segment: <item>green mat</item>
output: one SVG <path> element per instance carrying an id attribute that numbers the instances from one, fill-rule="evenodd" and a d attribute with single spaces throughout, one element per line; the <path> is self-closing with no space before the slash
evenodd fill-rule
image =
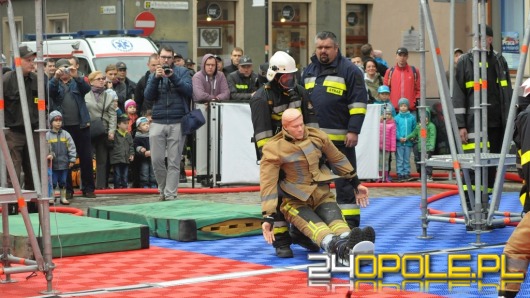
<path id="1" fill-rule="evenodd" d="M 160 202 L 130 205 L 112 206 L 90 207 L 86 216 L 148 225 L 152 236 L 182 241 L 212 240 L 261 234 L 261 209 L 260 205 L 252 206 L 200 201 L 196 200 L 177 200 Z"/>
<path id="2" fill-rule="evenodd" d="M 147 227 L 142 225 L 116 221 L 111 221 L 60 213 L 50 213 L 50 223 L 52 239 L 52 251 L 53 257 L 70 256 L 122 251 L 149 248 L 149 232 Z M 9 230 L 11 245 L 13 251 L 13 255 L 26 258 L 32 258 L 33 254 L 29 242 L 26 229 L 21 215 L 13 215 L 9 217 Z M 35 234 L 39 236 L 39 225 L 38 214 L 29 214 Z M 42 253 L 42 239 L 39 237 L 37 238 Z M 3 239 L 0 236 L 0 245 Z M 4 233 L 0 230 L 0 235 Z"/>

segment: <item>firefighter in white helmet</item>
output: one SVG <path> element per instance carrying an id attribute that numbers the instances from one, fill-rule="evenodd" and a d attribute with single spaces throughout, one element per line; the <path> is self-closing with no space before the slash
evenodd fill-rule
<path id="1" fill-rule="evenodd" d="M 269 59 L 269 67 L 266 74 L 267 82 L 257 90 L 251 99 L 250 103 L 254 133 L 254 138 L 257 149 L 258 157 L 258 161 L 261 157 L 261 151 L 265 143 L 276 134 L 281 131 L 282 126 L 281 119 L 283 112 L 289 108 L 294 108 L 300 110 L 307 126 L 318 127 L 312 105 L 309 101 L 309 97 L 305 89 L 297 83 L 296 78 L 297 67 L 294 59 L 288 54 L 282 51 L 278 51 Z M 273 244 L 275 248 L 278 257 L 286 258 L 293 257 L 293 253 L 290 247 L 292 243 L 298 244 L 306 248 L 311 251 L 319 251 L 320 247 L 297 230 L 293 229 L 289 232 L 289 226 L 285 220 L 282 213 L 277 209 L 274 221 L 274 232 L 275 240 Z M 277 208 L 279 208 L 282 202 L 282 196 L 280 191 Z"/>

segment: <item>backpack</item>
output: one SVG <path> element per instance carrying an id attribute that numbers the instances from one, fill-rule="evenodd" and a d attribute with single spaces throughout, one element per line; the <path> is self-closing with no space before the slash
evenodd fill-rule
<path id="1" fill-rule="evenodd" d="M 388 85 L 387 85 L 390 89 L 391 85 L 391 80 L 393 72 L 395 67 L 392 67 L 389 72 L 388 81 Z M 414 76 L 414 81 L 416 84 L 417 80 L 417 71 L 415 67 L 413 66 L 411 66 L 412 71 Z"/>

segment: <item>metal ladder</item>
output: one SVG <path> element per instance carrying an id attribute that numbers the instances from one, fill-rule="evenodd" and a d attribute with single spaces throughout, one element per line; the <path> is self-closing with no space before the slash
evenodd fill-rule
<path id="1" fill-rule="evenodd" d="M 22 111 L 29 154 L 35 191 L 22 191 L 6 141 L 4 122 L 3 82 L 0 76 L 0 147 L 3 159 L 2 170 L 4 174 L 0 194 L 0 203 L 2 207 L 2 249 L 0 257 L 1 264 L 0 274 L 6 274 L 6 279 L 0 282 L 5 283 L 12 283 L 17 281 L 11 278 L 11 274 L 40 271 L 44 273 L 46 280 L 46 289 L 40 292 L 46 294 L 56 294 L 52 287 L 53 271 L 55 267 L 52 261 L 52 250 L 50 224 L 49 201 L 54 199 L 48 197 L 48 182 L 46 161 L 47 149 L 45 136 L 46 132 L 46 112 L 42 47 L 42 0 L 35 0 L 35 6 L 37 41 L 37 58 L 38 96 L 39 129 L 35 131 L 39 133 L 40 154 L 39 158 L 41 166 L 40 173 L 38 169 L 32 129 L 29 117 L 29 111 L 21 66 L 21 59 L 19 51 L 13 9 L 11 1 L 7 1 L 7 12 L 12 48 L 14 54 L 17 79 L 21 101 Z M 16 257 L 11 254 L 11 248 L 9 228 L 8 203 L 17 203 L 20 214 L 23 219 L 35 260 Z M 42 237 L 43 254 L 40 248 L 28 213 L 27 204 L 29 200 L 38 201 L 39 215 Z M 5 166 L 8 172 L 13 188 L 6 188 L 5 173 Z M 21 266 L 11 266 L 11 264 L 18 264 Z"/>
<path id="2" fill-rule="evenodd" d="M 510 214 L 504 219 L 493 219 L 494 215 L 507 215 L 498 211 L 506 167 L 510 165 L 515 165 L 515 155 L 507 155 L 513 133 L 513 122 L 515 118 L 515 105 L 517 101 L 517 91 L 512 95 L 508 119 L 503 141 L 502 149 L 500 154 L 488 153 L 486 145 L 481 150 L 480 142 L 487 144 L 487 101 L 486 86 L 480 83 L 480 70 L 477 62 L 474 66 L 474 79 L 476 90 L 481 87 L 483 92 L 475 92 L 473 106 L 475 121 L 476 133 L 480 132 L 481 138 L 475 138 L 475 153 L 464 155 L 454 113 L 450 112 L 454 110 L 449 90 L 433 20 L 427 0 L 420 0 L 420 52 L 422 52 L 422 62 L 425 62 L 425 51 L 423 43 L 423 31 L 427 29 L 443 109 L 445 113 L 444 121 L 448 132 L 452 132 L 453 137 L 449 137 L 450 155 L 433 156 L 426 161 L 424 153 L 421 157 L 422 185 L 421 214 L 422 226 L 422 233 L 418 238 L 427 239 L 433 237 L 426 234 L 429 221 L 447 222 L 465 224 L 474 228 L 470 232 L 476 234 L 474 245 L 485 245 L 480 239 L 480 234 L 490 232 L 484 229 L 488 226 L 494 224 L 509 222 L 518 222 L 521 218 L 519 214 Z M 425 166 L 430 166 L 454 170 L 458 187 L 458 191 L 462 208 L 462 212 L 433 215 L 428 214 L 425 171 Z M 474 38 L 473 57 L 474 61 L 479 61 L 479 54 L 483 55 L 481 60 L 486 61 L 485 39 L 482 40 L 481 48 L 478 47 L 479 33 L 479 15 L 481 24 L 486 24 L 485 0 L 473 0 L 473 18 Z M 487 186 L 487 175 L 486 167 L 497 167 L 496 178 L 491 203 L 486 211 L 488 200 Z M 526 47 L 523 47 L 516 79 L 515 86 L 520 86 L 522 82 L 522 76 L 526 59 Z M 425 102 L 423 89 L 419 107 L 422 129 L 425 129 Z M 463 185 L 467 184 L 468 194 L 474 204 L 468 211 Z M 474 193 L 472 190 L 469 170 L 474 170 L 476 183 Z M 524 45 L 528 45 L 530 29 L 527 25 L 524 40 Z M 422 147 L 422 152 L 425 152 L 425 139 L 421 137 Z M 482 63 L 482 73 L 486 74 L 486 64 Z M 486 36 L 485 31 L 485 26 L 481 26 L 482 36 Z M 486 80 L 485 74 L 481 79 Z"/>

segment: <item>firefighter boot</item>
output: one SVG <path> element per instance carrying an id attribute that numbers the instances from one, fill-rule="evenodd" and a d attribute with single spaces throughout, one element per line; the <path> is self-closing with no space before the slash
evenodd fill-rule
<path id="1" fill-rule="evenodd" d="M 294 257 L 292 249 L 291 250 L 290 246 L 292 242 L 288 231 L 277 233 L 276 234 L 276 230 L 274 234 L 275 240 L 273 243 L 273 247 L 274 247 L 276 251 L 276 255 L 281 258 L 290 258 Z"/>
<path id="2" fill-rule="evenodd" d="M 376 234 L 374 229 L 370 226 L 366 226 L 361 230 L 362 234 L 362 241 L 369 241 L 373 243 L 375 243 Z"/>
<path id="3" fill-rule="evenodd" d="M 352 248 L 358 243 L 362 241 L 362 233 L 361 229 L 356 227 L 351 230 L 349 234 L 346 238 L 342 238 L 339 236 L 334 236 L 329 246 L 329 250 L 328 252 L 336 254 L 338 260 L 340 264 L 349 265 L 349 256 Z"/>
<path id="4" fill-rule="evenodd" d="M 315 243 L 309 238 L 298 230 L 295 226 L 291 224 L 289 232 L 293 244 L 297 244 L 310 251 L 311 252 L 319 252 L 320 250 L 320 246 Z"/>
<path id="5" fill-rule="evenodd" d="M 67 189 L 64 188 L 60 189 L 60 203 L 64 205 L 68 205 L 71 203 L 67 200 L 66 195 L 66 190 Z"/>

